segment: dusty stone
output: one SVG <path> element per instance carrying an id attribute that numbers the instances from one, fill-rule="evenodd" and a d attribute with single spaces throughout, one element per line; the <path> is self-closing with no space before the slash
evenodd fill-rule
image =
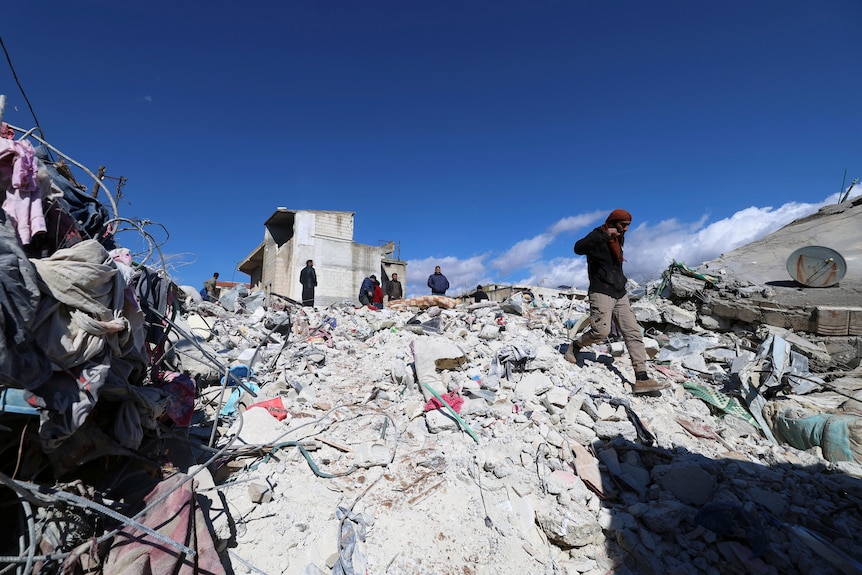
<path id="1" fill-rule="evenodd" d="M 638 523 L 634 516 L 619 510 L 605 508 L 600 511 L 598 521 L 604 531 L 614 531 L 624 529 L 628 529 L 634 531 L 638 529 Z"/>
<path id="2" fill-rule="evenodd" d="M 677 273 L 672 275 L 669 284 L 671 290 L 671 294 L 676 298 L 687 299 L 698 298 L 703 292 L 706 286 L 706 282 L 697 278 L 693 278 Z"/>
<path id="3" fill-rule="evenodd" d="M 660 345 L 658 341 L 645 335 L 643 339 L 646 352 L 649 359 L 654 359 L 660 350 Z"/>
<path id="4" fill-rule="evenodd" d="M 608 403 L 603 403 L 598 406 L 598 416 L 600 420 L 608 420 L 616 416 L 616 407 L 615 407 Z"/>
<path id="5" fill-rule="evenodd" d="M 565 548 L 580 547 L 595 542 L 601 533 L 601 527 L 593 514 L 578 506 L 564 509 L 556 508 L 537 510 L 537 522 L 549 540 L 553 541 Z"/>
<path id="6" fill-rule="evenodd" d="M 781 492 L 776 492 L 772 490 L 768 490 L 757 487 L 751 487 L 748 491 L 753 500 L 763 505 L 773 514 L 778 517 L 784 516 L 787 512 L 789 507 L 789 503 L 785 494 Z"/>
<path id="7" fill-rule="evenodd" d="M 642 467 L 628 463 L 624 461 L 620 463 L 620 477 L 625 483 L 641 493 L 645 492 L 650 482 L 650 472 Z"/>
<path id="8" fill-rule="evenodd" d="M 393 455 L 391 448 L 381 443 L 365 443 L 355 447 L 353 455 L 353 463 L 358 467 L 365 468 L 388 465 L 392 459 Z"/>
<path id="9" fill-rule="evenodd" d="M 669 501 L 659 501 L 649 506 L 645 512 L 641 515 L 641 519 L 648 528 L 657 533 L 665 533 L 675 531 L 683 521 L 690 518 L 693 514 L 692 509 L 680 503 Z"/>
<path id="10" fill-rule="evenodd" d="M 585 399 L 580 394 L 568 396 L 568 400 L 560 415 L 565 420 L 571 422 L 576 422 L 582 405 Z"/>
<path id="11" fill-rule="evenodd" d="M 567 389 L 558 386 L 554 386 L 545 393 L 545 399 L 553 405 L 563 408 L 567 406 L 569 402 L 569 393 Z"/>
<path id="12" fill-rule="evenodd" d="M 263 503 L 267 503 L 272 500 L 272 491 L 268 485 L 261 483 L 254 482 L 249 484 L 248 489 L 248 494 L 251 501 L 258 504 Z"/>
<path id="13" fill-rule="evenodd" d="M 633 442 L 637 440 L 637 433 L 632 423 L 627 420 L 625 421 L 597 421 L 594 423 L 593 430 L 598 437 L 604 439 L 612 439 L 617 437 L 621 437 Z"/>
<path id="14" fill-rule="evenodd" d="M 444 411 L 444 409 L 435 409 L 425 413 L 425 419 L 428 431 L 434 434 L 446 431 L 453 431 L 459 429 L 459 425 L 456 419 L 449 413 Z"/>
<path id="15" fill-rule="evenodd" d="M 726 319 L 727 318 L 717 317 L 701 313 L 698 317 L 698 321 L 703 328 L 708 330 L 721 332 L 728 331 L 731 327 L 731 322 Z"/>
<path id="16" fill-rule="evenodd" d="M 515 387 L 515 392 L 522 397 L 532 397 L 540 395 L 551 389 L 552 384 L 548 376 L 540 372 L 531 372 L 524 375 Z"/>
<path id="17" fill-rule="evenodd" d="M 663 321 L 661 312 L 658 306 L 653 302 L 642 299 L 632 303 L 631 307 L 637 319 L 641 323 L 650 323 L 657 324 Z"/>
<path id="18" fill-rule="evenodd" d="M 695 463 L 677 463 L 657 466 L 652 469 L 652 479 L 685 504 L 699 506 L 709 501 L 713 494 L 715 487 L 715 480 L 713 475 Z"/>
<path id="19" fill-rule="evenodd" d="M 594 431 L 592 427 L 585 426 L 578 423 L 569 423 L 565 425 L 564 432 L 570 439 L 584 445 L 590 444 L 597 436 L 596 432 Z"/>
<path id="20" fill-rule="evenodd" d="M 665 304 L 662 308 L 662 317 L 666 323 L 672 324 L 681 328 L 690 330 L 695 327 L 697 319 L 696 313 L 683 309 L 671 304 Z"/>

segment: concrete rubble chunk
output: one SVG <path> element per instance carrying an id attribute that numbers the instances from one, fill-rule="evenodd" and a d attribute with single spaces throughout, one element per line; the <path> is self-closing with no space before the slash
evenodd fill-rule
<path id="1" fill-rule="evenodd" d="M 652 471 L 652 479 L 658 483 L 664 489 L 671 492 L 678 500 L 687 505 L 703 505 L 711 499 L 716 486 L 715 480 L 712 474 L 696 463 L 674 463 L 674 464 L 655 466 Z"/>
<path id="2" fill-rule="evenodd" d="M 694 328 L 697 321 L 697 317 L 695 312 L 683 309 L 671 304 L 667 304 L 662 307 L 662 317 L 665 323 L 685 329 L 690 330 Z"/>
<path id="3" fill-rule="evenodd" d="M 272 491 L 268 484 L 254 482 L 248 485 L 248 494 L 251 501 L 256 504 L 267 503 L 272 500 Z"/>
<path id="4" fill-rule="evenodd" d="M 549 377 L 544 373 L 536 371 L 525 373 L 515 387 L 515 392 L 522 397 L 527 398 L 534 397 L 545 393 L 551 389 L 553 385 Z"/>
<path id="5" fill-rule="evenodd" d="M 588 511 L 578 506 L 573 506 L 565 509 L 556 508 L 537 510 L 537 522 L 548 539 L 565 548 L 581 547 L 595 542 L 601 534 L 601 527 L 596 517 Z"/>

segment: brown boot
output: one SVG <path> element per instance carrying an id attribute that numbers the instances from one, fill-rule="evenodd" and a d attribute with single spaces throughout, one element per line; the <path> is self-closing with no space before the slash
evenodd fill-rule
<path id="1" fill-rule="evenodd" d="M 580 346 L 573 341 L 568 347 L 565 354 L 565 359 L 571 363 L 576 364 L 577 362 L 577 357 L 580 350 Z"/>
<path id="2" fill-rule="evenodd" d="M 646 372 L 637 373 L 633 391 L 634 394 L 645 394 L 659 391 L 670 387 L 669 383 L 665 382 L 658 382 L 650 378 L 649 377 Z"/>

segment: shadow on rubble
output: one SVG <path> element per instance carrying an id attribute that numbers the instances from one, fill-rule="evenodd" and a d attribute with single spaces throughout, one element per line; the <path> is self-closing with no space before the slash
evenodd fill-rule
<path id="1" fill-rule="evenodd" d="M 804 289 L 806 286 L 794 280 L 777 280 L 773 281 L 769 281 L 765 282 L 765 285 L 773 287 L 782 287 L 789 288 Z"/>
<path id="2" fill-rule="evenodd" d="M 858 545 L 858 535 L 862 530 L 862 480 L 827 469 L 825 465 L 798 465 L 768 462 L 772 454 L 766 449 L 758 463 L 735 451 L 724 452 L 721 459 L 712 459 L 682 448 L 664 449 L 619 437 L 593 442 L 591 451 L 575 452 L 578 475 L 599 498 L 603 508 L 600 523 L 605 535 L 607 557 L 612 561 L 614 574 L 713 573 L 764 573 L 799 574 L 862 573 L 862 549 Z"/>

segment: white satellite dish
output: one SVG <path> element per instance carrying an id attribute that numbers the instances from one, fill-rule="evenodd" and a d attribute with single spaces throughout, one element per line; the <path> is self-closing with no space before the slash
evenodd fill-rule
<path id="1" fill-rule="evenodd" d="M 797 282 L 808 287 L 828 287 L 837 284 L 844 276 L 847 270 L 847 266 L 843 256 L 835 250 L 822 246 L 807 246 L 795 250 L 789 257 L 786 265 L 788 273 Z"/>

